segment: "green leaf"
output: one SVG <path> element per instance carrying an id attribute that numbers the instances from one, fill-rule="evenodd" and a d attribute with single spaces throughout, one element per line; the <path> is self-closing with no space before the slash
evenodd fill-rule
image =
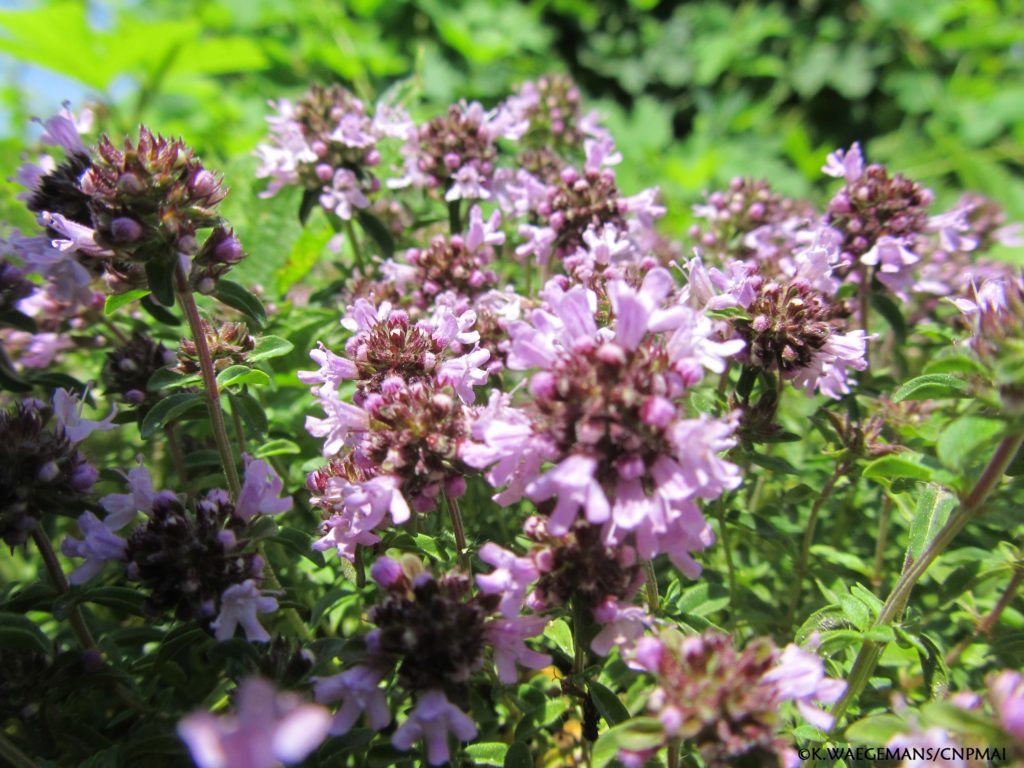
<path id="1" fill-rule="evenodd" d="M 294 348 L 294 344 L 286 339 L 277 336 L 269 335 L 260 337 L 256 342 L 253 349 L 247 355 L 247 361 L 252 362 L 288 355 Z"/>
<path id="2" fill-rule="evenodd" d="M 391 233 L 383 223 L 377 217 L 365 210 L 359 210 L 357 214 L 360 224 L 365 232 L 377 245 L 380 248 L 381 254 L 384 258 L 389 258 L 393 256 L 395 251 L 395 244 L 394 239 Z"/>
<path id="3" fill-rule="evenodd" d="M 438 561 L 443 560 L 443 556 L 434 538 L 428 534 L 418 533 L 414 535 L 414 539 L 418 548 Z"/>
<path id="4" fill-rule="evenodd" d="M 905 568 L 918 558 L 945 524 L 950 514 L 958 505 L 958 499 L 935 484 L 925 485 L 918 496 L 915 510 L 911 522 L 908 546 L 905 559 Z"/>
<path id="5" fill-rule="evenodd" d="M 201 378 L 198 374 L 192 375 L 185 375 L 171 368 L 167 367 L 156 370 L 149 379 L 146 386 L 148 391 L 159 391 L 165 389 L 175 389 L 187 386 L 192 386 L 201 382 Z"/>
<path id="6" fill-rule="evenodd" d="M 238 412 L 241 417 L 249 437 L 255 439 L 260 439 L 267 433 L 269 428 L 266 410 L 253 395 L 245 391 L 233 392 L 228 391 L 228 396 L 233 412 Z"/>
<path id="7" fill-rule="evenodd" d="M 158 402 L 146 415 L 140 427 L 141 438 L 148 440 L 156 431 L 189 411 L 202 405 L 205 396 L 201 393 L 175 393 Z"/>
<path id="8" fill-rule="evenodd" d="M 968 396 L 969 390 L 968 384 L 961 378 L 948 374 L 933 373 L 935 374 L 926 374 L 915 378 L 901 386 L 896 392 L 893 397 L 894 402 L 901 402 L 905 400 L 917 400 L 951 398 L 959 398 Z"/>
<path id="9" fill-rule="evenodd" d="M 528 745 L 521 741 L 515 741 L 508 749 L 505 756 L 503 766 L 505 768 L 534 768 L 534 763 Z"/>
<path id="10" fill-rule="evenodd" d="M 924 653 L 919 653 L 925 683 L 929 690 L 933 699 L 938 700 L 945 698 L 949 690 L 949 670 L 942 652 L 934 641 L 926 635 L 922 634 L 918 637 L 926 649 Z"/>
<path id="11" fill-rule="evenodd" d="M 33 651 L 47 655 L 51 650 L 50 642 L 40 628 L 32 621 L 26 617 L 19 614 L 7 612 L 0 612 L 0 648 L 4 648 Z"/>
<path id="12" fill-rule="evenodd" d="M 950 374 L 954 373 L 971 374 L 983 374 L 987 372 L 984 366 L 975 358 L 964 353 L 946 354 L 930 361 L 923 367 L 923 374 Z"/>
<path id="13" fill-rule="evenodd" d="M 270 378 L 265 372 L 242 365 L 232 365 L 220 372 L 216 378 L 218 385 L 223 388 L 231 386 L 250 385 L 265 385 L 270 383 Z"/>
<path id="14" fill-rule="evenodd" d="M 279 455 L 295 455 L 301 452 L 300 447 L 292 441 L 282 438 L 278 438 L 261 443 L 253 452 L 254 457 L 259 458 L 266 458 Z"/>
<path id="15" fill-rule="evenodd" d="M 843 615 L 852 625 L 862 632 L 868 629 L 871 623 L 871 617 L 870 612 L 866 606 L 859 600 L 849 595 L 840 595 L 839 600 L 840 607 Z"/>
<path id="16" fill-rule="evenodd" d="M 239 284 L 222 278 L 218 282 L 214 295 L 220 302 L 245 314 L 252 320 L 258 330 L 266 324 L 266 312 L 261 300 L 254 294 Z"/>
<path id="17" fill-rule="evenodd" d="M 309 560 L 319 567 L 324 567 L 325 561 L 322 552 L 312 549 L 312 537 L 305 531 L 283 525 L 278 532 L 270 539 L 281 544 L 292 553 Z"/>
<path id="18" fill-rule="evenodd" d="M 156 303 L 152 295 L 141 298 L 140 302 L 140 306 L 152 317 L 162 324 L 175 326 L 181 324 L 181 319 L 166 307 Z"/>
<path id="19" fill-rule="evenodd" d="M 906 730 L 908 725 L 899 717 L 893 714 L 882 714 L 865 717 L 850 724 L 844 732 L 844 738 L 854 743 L 873 745 L 886 744 L 893 736 Z"/>
<path id="20" fill-rule="evenodd" d="M 286 261 L 277 271 L 275 275 L 276 288 L 280 295 L 286 294 L 289 289 L 305 277 L 314 267 L 321 257 L 334 232 L 328 227 L 322 226 L 318 228 L 310 227 L 304 229 L 293 245 Z M 315 205 L 318 200 L 318 194 L 314 194 L 311 199 L 311 203 Z"/>
<path id="21" fill-rule="evenodd" d="M 898 478 L 906 478 L 925 481 L 930 480 L 933 474 L 931 469 L 911 460 L 903 455 L 891 454 L 874 460 L 866 465 L 862 474 L 865 479 L 883 479 L 888 480 Z"/>
<path id="22" fill-rule="evenodd" d="M 174 306 L 176 298 L 174 284 L 174 263 L 156 257 L 148 259 L 145 263 L 145 271 L 152 296 L 165 308 Z"/>
<path id="23" fill-rule="evenodd" d="M 601 735 L 593 745 L 592 758 L 594 768 L 604 768 L 615 758 L 620 750 L 641 751 L 658 747 L 663 743 L 666 737 L 661 723 L 653 717 L 638 717 L 616 725 Z"/>
<path id="24" fill-rule="evenodd" d="M 136 300 L 143 298 L 151 293 L 149 289 L 133 289 L 123 293 L 111 295 L 107 297 L 104 305 L 104 314 L 109 316 L 122 307 Z"/>
<path id="25" fill-rule="evenodd" d="M 936 444 L 936 452 L 941 463 L 950 469 L 962 472 L 988 458 L 983 449 L 1001 435 L 1007 426 L 1003 420 L 972 416 L 965 416 L 955 421 L 944 429 Z"/>
<path id="26" fill-rule="evenodd" d="M 486 742 L 468 745 L 464 751 L 473 759 L 475 764 L 485 765 L 502 766 L 504 765 L 505 758 L 509 750 L 509 745 L 501 742 Z"/>
<path id="27" fill-rule="evenodd" d="M 85 601 L 105 606 L 121 613 L 139 616 L 144 616 L 143 605 L 146 596 L 137 589 L 129 587 L 106 586 L 89 589 Z"/>
<path id="28" fill-rule="evenodd" d="M 902 343 L 906 340 L 907 334 L 907 325 L 899 305 L 888 296 L 881 293 L 875 292 L 871 294 L 871 304 L 875 309 L 886 321 L 893 330 L 897 340 Z"/>
<path id="29" fill-rule="evenodd" d="M 593 679 L 588 686 L 594 704 L 600 714 L 609 726 L 614 726 L 629 719 L 629 712 L 617 695 L 611 690 L 597 681 Z"/>
<path id="30" fill-rule="evenodd" d="M 574 659 L 574 645 L 572 632 L 565 620 L 561 619 L 556 619 L 548 624 L 543 633 L 545 637 L 554 643 L 555 647 L 569 659 Z"/>

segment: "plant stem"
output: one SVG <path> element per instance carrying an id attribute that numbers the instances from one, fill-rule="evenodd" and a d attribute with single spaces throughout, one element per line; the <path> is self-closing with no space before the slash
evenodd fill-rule
<path id="1" fill-rule="evenodd" d="M 646 558 L 642 558 L 642 562 L 645 575 L 645 586 L 649 612 L 653 615 L 657 614 L 661 609 L 657 580 L 652 561 Z"/>
<path id="2" fill-rule="evenodd" d="M 806 576 L 809 554 L 809 550 L 813 544 L 818 517 L 821 509 L 831 494 L 840 476 L 844 474 L 847 470 L 845 462 L 840 462 L 835 469 L 812 506 L 801 547 L 800 555 L 795 572 L 794 582 L 791 591 L 785 622 L 785 627 L 791 625 L 797 609 L 802 590 L 803 582 Z"/>
<path id="3" fill-rule="evenodd" d="M 668 768 L 679 768 L 680 762 L 680 743 L 678 738 L 670 740 L 668 744 L 667 761 Z"/>
<path id="4" fill-rule="evenodd" d="M 32 531 L 32 537 L 43 558 L 47 570 L 51 578 L 61 595 L 67 595 L 70 591 L 70 587 L 50 541 L 44 530 L 37 525 Z M 97 651 L 97 647 L 80 609 L 79 605 L 73 603 L 69 612 L 69 621 L 82 648 L 86 650 Z"/>
<path id="5" fill-rule="evenodd" d="M 587 685 L 583 678 L 588 658 L 588 641 L 584 632 L 586 611 L 578 596 L 574 595 L 572 599 L 572 625 L 574 652 L 573 670 L 574 684 L 578 685 L 584 722 L 586 719 L 586 709 Z M 580 742 L 584 765 L 590 768 L 591 764 L 591 754 L 590 745 L 586 737 L 581 734 Z"/>
<path id="6" fill-rule="evenodd" d="M 360 544 L 356 544 L 354 555 L 354 567 L 356 578 L 356 585 L 358 589 L 362 589 L 365 585 L 366 581 L 364 564 L 363 559 L 363 554 L 364 546 Z"/>
<path id="7" fill-rule="evenodd" d="M 733 608 L 736 594 L 736 585 L 735 570 L 729 533 L 728 533 L 725 515 L 725 509 L 720 499 L 715 503 L 722 544 L 726 559 L 730 606 Z"/>
<path id="8" fill-rule="evenodd" d="M 1003 439 L 971 491 L 962 501 L 960 506 L 917 559 L 906 568 L 879 613 L 874 626 L 888 625 L 899 617 L 907 604 L 912 589 L 934 561 L 949 545 L 966 525 L 979 511 L 985 500 L 998 483 L 1024 441 L 1024 434 L 1007 436 Z M 864 689 L 884 648 L 884 644 L 872 641 L 864 641 L 850 672 L 845 693 L 832 710 L 834 721 L 830 734 L 836 734 L 846 711 Z"/>
<path id="9" fill-rule="evenodd" d="M 455 497 L 446 490 L 443 493 L 451 521 L 455 539 L 458 550 L 459 563 L 463 570 L 468 574 L 472 571 L 466 544 L 465 534 L 461 512 Z"/>
<path id="10" fill-rule="evenodd" d="M 865 336 L 869 334 L 869 321 L 870 301 L 871 283 L 872 277 L 870 267 L 865 265 L 860 272 L 861 280 L 858 293 L 859 297 L 859 309 L 860 313 L 861 327 L 864 332 Z"/>
<path id="11" fill-rule="evenodd" d="M 361 245 L 357 236 L 353 223 L 351 219 L 347 219 L 344 224 L 345 230 L 351 245 L 355 261 L 355 265 L 362 275 L 365 270 L 365 263 Z"/>
<path id="12" fill-rule="evenodd" d="M 237 441 L 240 454 L 244 454 L 247 451 L 245 435 L 239 410 L 236 405 L 236 401 L 232 401 L 232 405 L 231 412 Z"/>
<path id="13" fill-rule="evenodd" d="M 1024 582 L 1024 567 L 1015 567 L 1011 579 L 1002 595 L 989 613 L 984 616 L 976 625 L 973 632 L 968 636 L 962 639 L 947 655 L 945 659 L 947 666 L 954 665 L 961 655 L 974 641 L 977 636 L 982 634 L 987 635 L 993 630 L 1007 606 L 1012 602 L 1020 585 Z"/>
<path id="14" fill-rule="evenodd" d="M 236 501 L 240 491 L 239 478 L 227 434 L 213 362 L 198 310 L 183 267 L 179 262 L 176 266 L 176 285 L 179 302 L 185 315 L 196 346 L 207 402 L 207 407 L 211 422 L 211 426 L 232 500 Z"/>
<path id="15" fill-rule="evenodd" d="M 99 322 L 109 330 L 115 337 L 120 344 L 129 344 L 129 339 L 105 314 L 101 309 L 98 314 Z"/>
<path id="16" fill-rule="evenodd" d="M 451 235 L 461 234 L 462 230 L 460 211 L 460 200 L 456 199 L 448 202 L 449 227 Z"/>
<path id="17" fill-rule="evenodd" d="M 168 424 L 163 427 L 167 439 L 168 445 L 179 481 L 186 490 L 187 493 L 191 494 L 190 483 L 181 448 L 177 439 L 176 429 L 173 424 Z"/>
<path id="18" fill-rule="evenodd" d="M 37 765 L 12 743 L 0 732 L 0 759 L 13 768 L 37 768 Z"/>
<path id="19" fill-rule="evenodd" d="M 873 589 L 876 594 L 881 591 L 882 583 L 882 572 L 884 557 L 884 551 L 887 541 L 888 528 L 890 521 L 892 502 L 891 498 L 887 494 L 884 498 L 880 518 L 878 539 L 876 543 L 876 547 L 872 580 Z"/>

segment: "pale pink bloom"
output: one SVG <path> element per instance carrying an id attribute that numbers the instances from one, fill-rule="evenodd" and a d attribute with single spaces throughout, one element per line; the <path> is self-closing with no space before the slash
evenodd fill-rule
<path id="1" fill-rule="evenodd" d="M 289 765 L 301 762 L 316 749 L 327 735 L 331 720 L 329 712 L 321 706 L 306 703 L 293 694 L 278 693 L 271 683 L 259 678 L 248 678 L 239 685 L 237 699 L 237 713 L 219 717 L 207 712 L 196 712 L 182 719 L 177 726 L 178 733 L 188 746 L 193 759 L 200 768 L 275 768 L 283 763 Z"/>
<path id="2" fill-rule="evenodd" d="M 794 701 L 803 717 L 811 724 L 826 732 L 832 727 L 833 717 L 813 703 L 834 704 L 845 691 L 846 685 L 843 680 L 826 677 L 823 660 L 819 656 L 790 643 L 783 651 L 775 667 L 763 676 L 762 680 L 774 684 L 781 699 Z"/>
<path id="3" fill-rule="evenodd" d="M 591 642 L 591 650 L 602 656 L 607 656 L 614 646 L 628 651 L 651 623 L 651 619 L 641 606 L 632 605 L 620 606 L 616 598 L 609 597 L 593 611 L 594 620 L 604 626 Z"/>
<path id="4" fill-rule="evenodd" d="M 69 439 L 73 443 L 78 443 L 84 440 L 94 431 L 105 431 L 116 429 L 119 425 L 112 423 L 117 411 L 115 405 L 107 418 L 100 420 L 92 420 L 83 418 L 82 413 L 84 406 L 78 399 L 76 395 L 62 388 L 58 388 L 53 395 L 53 407 L 55 417 Z"/>
<path id="5" fill-rule="evenodd" d="M 148 515 L 152 512 L 154 500 L 157 496 L 149 470 L 142 463 L 140 454 L 138 458 L 139 464 L 127 473 L 129 493 L 125 494 L 108 494 L 100 499 L 100 505 L 107 513 L 104 523 L 109 530 L 114 531 L 119 530 L 135 519 L 138 512 L 142 512 Z"/>
<path id="6" fill-rule="evenodd" d="M 335 171 L 330 187 L 324 187 L 319 199 L 322 206 L 344 220 L 349 220 L 354 217 L 356 209 L 364 209 L 370 207 L 370 202 L 361 189 L 359 180 L 354 173 L 346 168 L 339 168 Z"/>
<path id="7" fill-rule="evenodd" d="M 863 156 L 858 142 L 854 142 L 848 151 L 838 149 L 827 156 L 825 165 L 821 169 L 825 174 L 837 178 L 845 178 L 848 184 L 855 181 L 862 175 L 864 166 Z"/>
<path id="8" fill-rule="evenodd" d="M 482 594 L 501 594 L 501 599 L 498 608 L 505 617 L 512 618 L 519 615 L 529 585 L 538 578 L 539 573 L 532 559 L 518 556 L 492 542 L 487 542 L 480 550 L 480 560 L 495 567 L 489 574 L 478 574 L 475 578 Z"/>
<path id="9" fill-rule="evenodd" d="M 61 545 L 61 552 L 68 557 L 85 558 L 85 562 L 68 576 L 71 585 L 80 585 L 90 580 L 99 573 L 105 563 L 112 560 L 124 560 L 127 542 L 115 534 L 90 512 L 85 512 L 78 519 L 78 525 L 85 538 L 80 540 L 70 537 L 65 538 Z"/>
<path id="10" fill-rule="evenodd" d="M 245 521 L 249 521 L 258 514 L 274 515 L 290 510 L 294 504 L 290 496 L 280 497 L 283 485 L 282 480 L 266 461 L 245 455 L 245 478 L 235 506 L 235 515 Z"/>
<path id="11" fill-rule="evenodd" d="M 808 365 L 794 370 L 785 376 L 797 387 L 804 388 L 809 395 L 814 394 L 816 390 L 829 397 L 837 399 L 850 392 L 851 379 L 847 369 L 862 371 L 867 368 L 867 341 L 874 336 L 866 336 L 863 330 L 856 330 L 845 334 L 831 333 L 822 348 L 816 351 Z"/>
<path id="12" fill-rule="evenodd" d="M 593 476 L 597 466 L 597 459 L 577 454 L 566 458 L 527 487 L 527 497 L 536 502 L 556 497 L 556 503 L 550 517 L 549 526 L 551 533 L 556 536 L 564 535 L 576 520 L 579 509 L 583 508 L 586 519 L 593 524 L 603 524 L 610 516 L 610 504 L 601 485 Z"/>
<path id="13" fill-rule="evenodd" d="M 417 703 L 406 719 L 395 732 L 392 738 L 392 743 L 395 748 L 404 751 L 409 750 L 414 742 L 423 739 L 425 743 L 428 762 L 432 765 L 440 765 L 448 761 L 450 756 L 448 742 L 450 732 L 460 741 L 465 742 L 477 737 L 477 730 L 472 719 L 448 701 L 443 691 L 433 689 L 419 694 Z"/>
<path id="14" fill-rule="evenodd" d="M 330 729 L 331 735 L 344 735 L 352 728 L 362 713 L 366 712 L 368 728 L 378 732 L 390 724 L 391 718 L 384 689 L 380 685 L 384 673 L 375 667 L 358 665 L 333 676 L 312 678 L 316 702 L 324 704 L 342 701 L 342 706 L 334 716 Z"/>
<path id="15" fill-rule="evenodd" d="M 437 372 L 437 383 L 443 386 L 448 385 L 453 387 L 463 403 L 470 405 L 474 403 L 476 395 L 473 388 L 485 384 L 488 378 L 488 372 L 482 367 L 490 359 L 490 352 L 486 349 L 477 349 L 465 355 L 443 361 Z"/>
<path id="16" fill-rule="evenodd" d="M 258 621 L 257 613 L 274 612 L 278 607 L 278 601 L 273 597 L 262 594 L 253 579 L 247 579 L 243 583 L 230 586 L 221 594 L 221 610 L 216 619 L 209 626 L 214 630 L 216 639 L 220 641 L 228 640 L 234 636 L 237 626 L 241 625 L 249 642 L 269 642 L 271 637 Z"/>
<path id="17" fill-rule="evenodd" d="M 365 411 L 357 406 L 341 401 L 335 394 L 328 398 L 321 396 L 321 404 L 326 413 L 325 418 L 306 416 L 305 428 L 313 437 L 324 437 L 323 455 L 329 457 L 338 454 L 347 443 L 352 435 L 368 432 L 369 428 L 369 416 Z"/>
<path id="18" fill-rule="evenodd" d="M 539 616 L 517 616 L 509 618 L 492 619 L 486 626 L 485 632 L 487 640 L 493 649 L 495 663 L 500 681 L 506 684 L 513 684 L 518 678 L 516 664 L 531 669 L 540 669 L 549 665 L 552 660 L 550 655 L 537 652 L 527 647 L 524 641 L 541 633 L 547 623 L 547 619 Z"/>
<path id="19" fill-rule="evenodd" d="M 988 694 L 1000 726 L 1017 741 L 1020 745 L 1024 745 L 1024 675 L 1017 671 L 1005 670 L 991 679 L 988 685 Z"/>
<path id="20" fill-rule="evenodd" d="M 493 211 L 490 217 L 485 222 L 481 209 L 477 204 L 470 209 L 469 224 L 465 238 L 465 245 L 472 253 L 484 246 L 495 246 L 504 244 L 506 240 L 505 234 L 501 229 L 501 212 L 497 210 Z"/>
<path id="21" fill-rule="evenodd" d="M 963 747 L 946 731 L 938 727 L 932 727 L 923 731 L 916 729 L 909 733 L 898 734 L 890 739 L 886 747 L 910 750 L 910 756 L 901 763 L 902 768 L 968 768 L 968 762 L 954 755 L 958 752 L 962 752 Z M 924 756 L 920 758 L 913 756 L 915 749 L 920 751 Z"/>

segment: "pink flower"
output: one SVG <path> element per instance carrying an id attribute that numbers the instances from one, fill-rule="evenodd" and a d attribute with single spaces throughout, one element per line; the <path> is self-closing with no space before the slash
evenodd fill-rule
<path id="1" fill-rule="evenodd" d="M 256 613 L 265 613 L 277 610 L 278 604 L 277 599 L 262 594 L 253 579 L 247 579 L 243 583 L 230 586 L 221 594 L 221 609 L 219 614 L 209 627 L 214 630 L 216 639 L 223 642 L 234 636 L 237 626 L 241 625 L 249 642 L 269 642 L 271 637 L 258 621 Z"/>
<path id="2" fill-rule="evenodd" d="M 631 648 L 651 623 L 651 619 L 642 607 L 633 605 L 621 606 L 615 598 L 610 597 L 593 611 L 594 621 L 604 626 L 591 642 L 591 650 L 602 656 L 608 656 L 612 647 Z"/>
<path id="3" fill-rule="evenodd" d="M 129 492 L 125 494 L 108 494 L 100 499 L 100 505 L 107 513 L 104 523 L 109 530 L 114 531 L 119 530 L 135 519 L 138 512 L 142 512 L 148 515 L 152 512 L 154 499 L 158 496 L 153 487 L 152 478 L 148 469 L 142 463 L 139 455 L 139 465 L 129 470 L 127 477 Z"/>
<path id="4" fill-rule="evenodd" d="M 989 680 L 988 687 L 989 698 L 995 711 L 1000 726 L 1018 742 L 1024 745 L 1024 676 L 1020 672 L 1005 670 Z"/>
<path id="5" fill-rule="evenodd" d="M 594 477 L 597 460 L 583 455 L 576 454 L 568 457 L 528 486 L 527 494 L 532 501 L 543 501 L 553 497 L 557 499 L 549 524 L 551 533 L 557 536 L 566 533 L 576 518 L 578 510 L 582 507 L 586 518 L 591 523 L 600 524 L 606 521 L 610 514 L 610 505 L 601 485 Z"/>
<path id="6" fill-rule="evenodd" d="M 112 560 L 124 560 L 127 542 L 115 534 L 90 512 L 85 512 L 78 519 L 78 525 L 85 537 L 81 540 L 69 537 L 64 539 L 61 545 L 61 552 L 68 557 L 85 558 L 85 562 L 69 575 L 69 580 L 72 585 L 80 585 L 90 580 L 99 573 L 105 563 Z"/>
<path id="7" fill-rule="evenodd" d="M 200 768 L 274 768 L 278 765 L 299 763 L 315 750 L 327 735 L 332 716 L 323 707 L 302 702 L 297 696 L 277 692 L 271 683 L 259 678 L 248 678 L 239 685 L 237 697 L 237 714 L 218 717 L 206 712 L 192 713 L 178 723 L 178 734 L 188 745 L 193 759 Z"/>
<path id="8" fill-rule="evenodd" d="M 54 413 L 58 423 L 63 429 L 69 440 L 73 443 L 78 443 L 84 440 L 94 431 L 105 431 L 116 429 L 119 425 L 112 423 L 117 410 L 115 406 L 107 417 L 101 420 L 90 420 L 82 417 L 82 411 L 84 404 L 79 401 L 76 395 L 62 388 L 58 388 L 54 393 L 53 402 Z"/>
<path id="9" fill-rule="evenodd" d="M 829 704 L 835 703 L 844 692 L 846 685 L 844 681 L 826 677 L 823 662 L 820 656 L 790 644 L 783 651 L 775 667 L 763 676 L 763 680 L 775 685 L 781 699 L 795 701 L 800 712 L 809 723 L 822 730 L 827 731 L 832 727 L 833 717 L 828 713 L 814 706 L 814 701 Z"/>
<path id="10" fill-rule="evenodd" d="M 384 675 L 380 669 L 369 666 L 357 666 L 333 676 L 312 678 L 316 701 L 320 703 L 332 703 L 340 700 L 344 703 L 334 716 L 330 729 L 332 735 L 343 735 L 350 730 L 364 711 L 367 716 L 367 726 L 376 731 L 380 731 L 390 723 L 391 717 L 384 689 L 379 686 Z"/>
<path id="11" fill-rule="evenodd" d="M 838 149 L 828 155 L 825 164 L 821 169 L 825 174 L 837 178 L 844 178 L 849 184 L 855 181 L 862 175 L 864 166 L 863 156 L 858 142 L 854 142 L 848 151 Z"/>
<path id="12" fill-rule="evenodd" d="M 448 761 L 450 756 L 448 743 L 449 733 L 454 734 L 457 739 L 464 742 L 475 738 L 477 730 L 472 720 L 464 713 L 448 701 L 442 690 L 432 689 L 421 694 L 414 708 L 392 737 L 392 743 L 397 750 L 408 751 L 415 741 L 421 739 L 425 742 L 428 762 L 432 765 L 440 765 Z"/>
<path id="13" fill-rule="evenodd" d="M 323 456 L 331 456 L 338 454 L 345 445 L 351 435 L 369 431 L 369 416 L 363 409 L 340 400 L 335 393 L 328 397 L 322 397 L 320 402 L 327 414 L 325 418 L 306 416 L 305 428 L 314 437 L 324 437 Z"/>
<path id="14" fill-rule="evenodd" d="M 525 645 L 524 639 L 541 634 L 548 620 L 538 616 L 516 616 L 512 618 L 494 619 L 487 624 L 485 632 L 487 640 L 492 646 L 499 679 L 502 683 L 510 684 L 516 682 L 517 678 L 516 664 L 532 669 L 541 669 L 551 664 L 551 656 L 532 650 Z"/>
<path id="15" fill-rule="evenodd" d="M 235 515 L 245 521 L 249 521 L 258 514 L 274 515 L 290 510 L 293 504 L 291 496 L 279 497 L 283 487 L 282 480 L 266 461 L 245 455 L 245 478 L 235 506 Z"/>
<path id="16" fill-rule="evenodd" d="M 501 594 L 499 610 L 507 618 L 512 618 L 518 615 L 523 605 L 523 601 L 530 584 L 538 578 L 539 574 L 534 562 L 529 558 L 520 557 L 492 542 L 487 542 L 480 550 L 480 559 L 496 568 L 490 573 L 477 575 L 476 580 L 481 592 L 485 594 Z"/>

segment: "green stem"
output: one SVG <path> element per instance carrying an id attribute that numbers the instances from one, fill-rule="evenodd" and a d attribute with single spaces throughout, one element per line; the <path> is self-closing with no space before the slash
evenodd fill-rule
<path id="1" fill-rule="evenodd" d="M 36 764 L 12 743 L 0 732 L 0 758 L 12 768 L 38 768 Z"/>
<path id="2" fill-rule="evenodd" d="M 461 234 L 462 230 L 460 211 L 460 207 L 461 201 L 457 199 L 448 202 L 449 227 L 451 235 Z"/>
<path id="3" fill-rule="evenodd" d="M 934 561 L 950 544 L 971 519 L 980 511 L 981 506 L 1000 480 L 1024 441 L 1024 434 L 1008 436 L 1002 440 L 982 474 L 969 494 L 962 500 L 960 508 L 955 512 L 920 556 L 905 569 L 895 587 L 884 604 L 874 626 L 884 626 L 890 624 L 900 616 L 908 601 L 913 588 Z M 833 709 L 834 724 L 830 734 L 836 733 L 847 710 L 864 689 L 884 648 L 884 644 L 866 640 L 861 647 L 850 673 L 845 693 Z"/>
<path id="4" fill-rule="evenodd" d="M 365 263 L 362 248 L 356 233 L 355 228 L 351 219 L 346 219 L 344 225 L 346 234 L 350 242 L 354 257 L 356 267 L 361 274 L 365 274 Z"/>
<path id="5" fill-rule="evenodd" d="M 837 481 L 847 470 L 846 464 L 842 462 L 837 465 L 812 507 L 805 531 L 792 587 L 784 627 L 791 625 L 797 609 L 802 591 L 803 582 L 806 577 L 809 555 L 809 550 L 813 544 L 818 517 L 821 509 L 831 494 Z"/>
<path id="6" fill-rule="evenodd" d="M 583 678 L 589 656 L 589 639 L 586 635 L 586 609 L 578 596 L 573 596 L 572 601 L 572 624 L 574 652 L 573 671 L 573 683 L 579 688 L 584 721 L 586 717 L 586 700 L 588 685 Z M 585 736 L 581 736 L 580 743 L 583 756 L 583 763 L 587 768 L 591 767 L 591 751 L 589 742 Z"/>
<path id="7" fill-rule="evenodd" d="M 354 567 L 356 578 L 356 587 L 361 590 L 365 585 L 366 581 L 364 564 L 363 559 L 363 554 L 364 546 L 360 544 L 356 544 L 354 555 Z"/>
<path id="8" fill-rule="evenodd" d="M 50 541 L 44 530 L 37 525 L 32 531 L 32 537 L 43 558 L 47 570 L 51 578 L 61 595 L 67 595 L 70 591 L 70 587 Z M 81 647 L 85 650 L 97 651 L 96 645 L 78 604 L 72 604 L 69 613 L 69 621 Z"/>
<path id="9" fill-rule="evenodd" d="M 872 585 L 876 594 L 881 591 L 882 583 L 882 572 L 884 561 L 884 552 L 887 541 L 888 530 L 890 521 L 892 502 L 891 498 L 887 494 L 883 501 L 879 526 L 879 532 L 876 547 L 873 572 L 872 577 Z"/>
<path id="10" fill-rule="evenodd" d="M 232 500 L 237 500 L 240 490 L 240 483 L 229 440 L 227 434 L 218 385 L 211 355 L 198 310 L 183 267 L 179 262 L 176 267 L 176 283 L 178 299 L 187 320 L 196 346 L 207 402 L 207 407 L 215 440 Z"/>
<path id="11" fill-rule="evenodd" d="M 653 615 L 659 614 L 661 606 L 656 575 L 651 559 L 642 558 L 642 562 L 645 575 L 645 586 L 649 612 Z"/>
<path id="12" fill-rule="evenodd" d="M 307 640 L 311 638 L 309 631 L 295 609 L 291 607 L 283 608 L 283 614 L 287 624 L 298 639 Z M 265 553 L 262 557 L 264 562 L 262 574 L 264 585 L 271 591 L 284 591 Z"/>
<path id="13" fill-rule="evenodd" d="M 239 410 L 236 404 L 237 401 L 232 400 L 232 406 L 231 411 L 234 428 L 240 454 L 246 453 L 247 449 L 245 435 Z"/>
<path id="14" fill-rule="evenodd" d="M 731 605 L 734 609 L 736 594 L 736 583 L 735 570 L 730 538 L 727 527 L 724 506 L 720 500 L 715 502 L 717 519 L 719 523 L 719 531 L 726 560 L 730 607 Z"/>
<path id="15" fill-rule="evenodd" d="M 458 551 L 459 562 L 462 569 L 468 574 L 471 572 L 471 565 L 467 548 L 464 527 L 460 509 L 457 500 L 446 489 L 443 493 L 450 518 Z"/>
<path id="16" fill-rule="evenodd" d="M 861 272 L 861 280 L 858 293 L 861 327 L 864 332 L 865 336 L 868 335 L 869 329 L 870 296 L 871 288 L 872 272 L 870 267 L 864 266 Z"/>
<path id="17" fill-rule="evenodd" d="M 179 481 L 185 489 L 188 494 L 191 495 L 190 482 L 180 445 L 177 439 L 176 429 L 173 424 L 167 424 L 164 428 L 165 435 L 167 439 L 168 445 Z"/>
<path id="18" fill-rule="evenodd" d="M 680 762 L 680 742 L 678 738 L 676 738 L 669 741 L 667 757 L 667 764 L 668 768 L 679 768 Z"/>

